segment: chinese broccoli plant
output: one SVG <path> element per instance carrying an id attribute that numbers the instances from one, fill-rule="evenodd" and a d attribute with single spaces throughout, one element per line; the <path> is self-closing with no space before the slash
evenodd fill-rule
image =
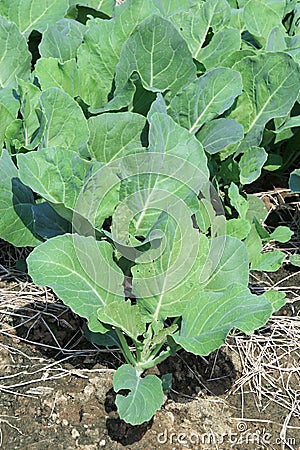
<path id="1" fill-rule="evenodd" d="M 282 251 L 265 251 L 269 241 L 287 242 L 293 233 L 282 225 L 269 234 L 264 224 L 268 213 L 261 199 L 244 193 L 243 188 L 269 173 L 279 171 L 284 162 L 282 155 L 299 133 L 299 2 L 295 0 L 175 0 L 128 0 L 117 8 L 111 0 L 96 1 L 2 0 L 0 7 L 0 149 L 0 237 L 17 246 L 34 247 L 27 260 L 29 273 L 35 283 L 51 287 L 59 298 L 86 321 L 89 332 L 100 344 L 119 347 L 126 362 L 115 373 L 113 380 L 119 416 L 130 424 L 139 424 L 150 419 L 163 403 L 162 381 L 146 371 L 182 348 L 197 355 L 207 355 L 222 345 L 232 329 L 250 333 L 266 323 L 271 314 L 284 304 L 284 296 L 272 290 L 257 296 L 248 289 L 250 270 L 276 271 L 286 257 Z M 291 149 L 289 162 L 295 160 Z"/>

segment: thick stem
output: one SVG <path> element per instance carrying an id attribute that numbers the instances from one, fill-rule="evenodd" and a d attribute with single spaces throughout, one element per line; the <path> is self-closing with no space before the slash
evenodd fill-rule
<path id="1" fill-rule="evenodd" d="M 150 368 L 155 366 L 163 361 L 173 354 L 173 349 L 169 348 L 167 350 L 163 352 L 158 356 L 154 358 L 153 357 L 148 359 L 148 360 L 138 363 L 136 365 L 137 370 L 141 370 L 143 371 Z M 177 350 L 181 347 L 179 346 L 178 345 Z"/>
<path id="2" fill-rule="evenodd" d="M 125 358 L 127 363 L 132 365 L 135 366 L 136 366 L 137 362 L 133 356 L 128 345 L 126 340 L 123 334 L 119 328 L 117 328 L 115 329 L 121 344 L 121 349 L 123 354 Z"/>

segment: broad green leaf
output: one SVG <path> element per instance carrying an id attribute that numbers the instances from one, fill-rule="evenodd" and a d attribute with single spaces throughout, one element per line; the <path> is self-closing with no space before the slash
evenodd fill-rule
<path id="1" fill-rule="evenodd" d="M 253 257 L 251 261 L 251 269 L 252 271 L 256 270 L 261 271 L 274 272 L 278 270 L 281 266 L 283 262 L 285 257 L 284 253 L 278 250 L 274 250 L 276 251 L 269 251 L 264 253 L 260 253 Z"/>
<path id="2" fill-rule="evenodd" d="M 91 106 L 94 109 L 99 109 L 106 105 L 108 101 L 108 96 L 112 89 L 112 85 L 117 65 L 119 61 L 123 45 L 140 22 L 154 13 L 159 13 L 159 11 L 154 5 L 152 0 L 128 0 L 123 4 L 115 9 L 115 18 L 111 20 L 92 19 L 87 22 L 87 30 L 85 34 L 83 44 L 78 48 L 77 57 L 81 85 L 80 90 L 82 98 L 86 104 Z"/>
<path id="3" fill-rule="evenodd" d="M 180 316 L 183 308 L 186 302 L 189 298 L 189 291 L 193 288 L 196 283 L 198 288 L 200 275 L 196 263 L 199 263 L 201 269 L 206 260 L 209 248 L 208 240 L 205 235 L 199 235 L 198 231 L 193 229 L 192 222 L 189 217 L 179 216 L 176 221 L 170 215 L 159 225 L 163 225 L 161 229 L 164 233 L 164 237 L 155 253 L 153 251 L 146 252 L 137 259 L 137 265 L 132 268 L 133 280 L 133 293 L 136 298 L 141 309 L 146 311 L 153 315 L 154 321 L 158 320 L 162 321 L 169 317 L 173 317 Z M 194 279 L 190 279 L 194 275 Z"/>
<path id="4" fill-rule="evenodd" d="M 271 303 L 273 308 L 273 312 L 274 312 L 278 311 L 281 307 L 285 305 L 286 301 L 286 293 L 281 291 L 273 290 L 269 290 L 264 293 L 264 295 Z"/>
<path id="5" fill-rule="evenodd" d="M 240 31 L 235 28 L 226 28 L 217 32 L 212 38 L 208 45 L 201 49 L 198 55 L 197 59 L 204 65 L 206 69 L 211 69 L 217 67 L 223 66 L 223 62 L 234 52 L 239 50 L 241 45 L 241 36 Z"/>
<path id="6" fill-rule="evenodd" d="M 289 262 L 295 266 L 300 267 L 300 255 L 298 254 L 294 254 L 290 256 L 289 261 Z"/>
<path id="7" fill-rule="evenodd" d="M 226 234 L 241 240 L 245 239 L 249 233 L 251 229 L 251 226 L 247 219 L 242 219 L 238 218 L 236 219 L 231 219 L 226 222 Z"/>
<path id="8" fill-rule="evenodd" d="M 221 346 L 224 342 L 229 332 L 233 329 L 238 329 L 250 335 L 256 329 L 264 325 L 272 313 L 272 306 L 269 300 L 263 295 L 258 296 L 251 294 L 248 288 L 240 284 L 234 284 L 223 293 L 213 292 L 203 292 L 189 301 L 183 314 L 182 319 L 181 331 L 172 338 L 187 351 L 199 355 L 207 355 Z"/>
<path id="9" fill-rule="evenodd" d="M 247 200 L 239 193 L 239 189 L 235 183 L 231 183 L 229 188 L 228 190 L 228 194 L 231 204 L 236 210 L 239 214 L 240 218 L 245 219 L 249 206 Z"/>
<path id="10" fill-rule="evenodd" d="M 119 112 L 116 120 L 116 113 L 106 113 L 93 117 L 88 120 L 89 135 L 88 148 L 91 157 L 98 161 L 107 163 L 131 153 L 141 148 L 141 134 L 145 124 L 145 118 L 141 115 L 129 112 Z"/>
<path id="11" fill-rule="evenodd" d="M 7 151 L 4 149 L 0 158 L 0 177 L 1 181 L 0 200 L 0 237 L 18 247 L 33 246 L 39 245 L 40 241 L 36 236 L 33 229 L 33 217 L 31 208 L 35 203 L 33 195 L 30 189 L 23 184 L 18 177 L 18 171 L 11 159 Z"/>
<path id="12" fill-rule="evenodd" d="M 224 291 L 233 283 L 237 281 L 247 286 L 249 274 L 249 265 L 246 248 L 242 242 L 230 236 L 220 236 L 210 240 L 204 235 L 197 235 L 194 231 L 184 230 L 191 237 L 187 241 L 184 234 L 181 239 L 178 232 L 173 232 L 173 242 L 167 246 L 161 256 L 145 264 L 139 264 L 132 268 L 133 278 L 133 292 L 136 297 L 141 308 L 145 308 L 156 319 L 164 320 L 168 317 L 181 316 L 182 309 L 191 298 L 203 291 Z"/>
<path id="13" fill-rule="evenodd" d="M 144 321 L 137 305 L 131 305 L 130 300 L 121 303 L 118 301 L 110 303 L 103 308 L 98 309 L 98 319 L 106 324 L 119 328 L 135 341 L 137 342 L 137 338 L 143 334 L 146 330 L 146 325 Z"/>
<path id="14" fill-rule="evenodd" d="M 137 27 L 125 44 L 122 50 L 119 63 L 116 72 L 116 89 L 115 96 L 122 95 L 123 89 L 134 72 L 137 72 L 145 89 L 155 92 L 163 92 L 168 90 L 170 95 L 174 95 L 187 84 L 196 78 L 196 67 L 188 48 L 185 42 L 176 29 L 170 22 L 157 15 L 153 15 L 142 22 Z M 128 104 L 132 99 L 128 97 Z"/>
<path id="15" fill-rule="evenodd" d="M 39 51 L 42 58 L 50 58 L 50 57 L 58 59 L 61 64 L 76 57 L 78 48 L 82 42 L 85 29 L 84 25 L 74 20 L 63 18 L 53 26 L 49 25 L 44 33 L 43 33 L 41 42 L 39 46 Z"/>
<path id="16" fill-rule="evenodd" d="M 56 236 L 72 232 L 72 228 L 71 223 L 64 219 L 53 209 L 49 203 L 44 202 L 32 206 L 35 233 L 45 239 L 49 239 Z"/>
<path id="17" fill-rule="evenodd" d="M 236 107 L 229 116 L 235 119 L 244 126 L 246 137 L 237 147 L 238 152 L 244 151 L 250 147 L 259 145 L 261 141 L 264 128 L 267 122 L 273 118 L 286 116 L 290 111 L 298 97 L 300 78 L 300 69 L 291 56 L 283 53 L 264 53 L 253 57 L 247 57 L 234 65 L 234 69 L 241 73 L 243 81 L 243 94 L 238 98 Z"/>
<path id="18" fill-rule="evenodd" d="M 0 87 L 17 87 L 17 77 L 27 80 L 29 79 L 30 75 L 31 55 L 28 49 L 26 39 L 23 37 L 15 24 L 7 20 L 3 17 L 0 17 L 0 46 L 1 50 L 0 59 Z M 0 2 L 0 14 L 3 7 L 3 2 Z M 10 2 L 14 4 L 19 2 Z"/>
<path id="19" fill-rule="evenodd" d="M 65 15 L 69 6 L 69 0 L 2 0 L 0 4 L 0 14 L 16 24 L 19 30 L 27 38 L 32 30 L 36 30 L 40 32 L 44 32 L 49 24 L 54 24 Z"/>
<path id="20" fill-rule="evenodd" d="M 232 105 L 236 97 L 242 93 L 242 82 L 240 74 L 234 70 L 226 68 L 217 68 L 209 71 L 195 81 L 191 83 L 173 98 L 170 105 L 170 114 L 175 120 L 194 134 L 198 131 L 203 124 L 210 121 L 220 115 Z"/>
<path id="21" fill-rule="evenodd" d="M 60 89 L 64 91 L 72 97 L 76 97 L 79 96 L 79 74 L 75 58 L 62 63 L 57 59 L 50 57 L 48 58 L 42 58 L 37 61 L 35 68 L 35 74 L 43 91 L 49 88 L 55 87 Z"/>
<path id="22" fill-rule="evenodd" d="M 89 134 L 87 122 L 81 109 L 77 102 L 71 98 L 68 94 L 57 88 L 52 87 L 42 92 L 40 102 L 47 119 L 47 124 L 43 139 L 43 147 L 50 147 L 59 146 L 64 147 L 66 151 L 73 150 L 84 156 L 88 156 L 87 145 Z"/>
<path id="23" fill-rule="evenodd" d="M 281 23 L 281 16 L 276 13 L 272 8 L 263 2 L 259 0 L 249 0 L 246 5 L 244 9 L 243 18 L 245 22 L 246 29 L 252 34 L 257 37 L 263 38 L 263 43 L 265 43 L 270 33 L 274 27 L 277 27 L 284 32 L 286 31 Z M 268 20 L 264 19 L 268 16 Z"/>
<path id="24" fill-rule="evenodd" d="M 210 29 L 215 33 L 228 25 L 231 17 L 231 8 L 226 0 L 208 0 L 204 2 L 196 2 L 196 4 L 185 11 L 179 11 L 175 12 L 168 17 L 176 27 L 187 43 L 192 54 L 195 59 L 199 60 L 199 53 L 206 42 Z"/>
<path id="25" fill-rule="evenodd" d="M 51 287 L 58 297 L 76 313 L 87 320 L 90 331 L 104 333 L 108 330 L 100 323 L 97 317 L 97 310 L 113 301 L 123 302 L 124 297 L 123 290 L 123 273 L 114 262 L 112 245 L 104 241 L 98 242 L 93 237 L 65 234 L 48 240 L 36 248 L 27 259 L 29 273 L 35 284 Z"/>
<path id="26" fill-rule="evenodd" d="M 290 174 L 289 183 L 289 188 L 290 188 L 292 192 L 300 192 L 300 169 L 296 169 Z"/>
<path id="27" fill-rule="evenodd" d="M 241 158 L 239 163 L 240 173 L 240 181 L 243 185 L 252 183 L 254 181 L 260 176 L 262 168 L 268 157 L 267 152 L 263 148 L 259 147 L 251 147 L 245 151 Z"/>
<path id="28" fill-rule="evenodd" d="M 108 346 L 121 347 L 117 334 L 115 330 L 110 330 L 105 333 L 95 333 L 91 331 L 90 331 L 88 327 L 85 327 L 84 332 L 84 337 L 90 342 L 99 346 L 105 347 Z"/>
<path id="29" fill-rule="evenodd" d="M 111 215 L 118 201 L 118 191 L 119 179 L 110 169 L 95 161 L 87 161 L 80 158 L 78 154 L 72 151 L 54 147 L 24 154 L 18 155 L 18 162 L 20 178 L 23 182 L 47 201 L 58 205 L 62 204 L 67 208 L 78 213 L 90 222 L 95 228 L 101 226 L 103 221 Z M 76 214 L 74 219 L 76 222 Z"/>
<path id="30" fill-rule="evenodd" d="M 116 399 L 116 404 L 120 418 L 133 425 L 138 425 L 150 420 L 158 409 L 163 405 L 163 393 L 161 380 L 155 375 L 147 375 L 142 378 L 135 368 L 127 364 L 118 368 L 113 377 L 113 385 L 115 392 L 118 392 L 125 389 L 130 391 L 128 395 L 117 394 Z"/>
<path id="31" fill-rule="evenodd" d="M 211 24 L 212 16 L 210 18 L 206 18 L 204 12 L 204 3 L 199 3 L 190 8 L 185 11 L 178 11 L 170 15 L 169 19 L 174 25 L 185 40 L 194 59 L 198 59 L 198 55 L 204 43 Z"/>
<path id="32" fill-rule="evenodd" d="M 0 89 L 0 115 L 1 119 L 0 126 L 0 152 L 2 148 L 5 138 L 5 133 L 7 128 L 11 123 L 17 116 L 19 108 L 19 103 L 17 99 L 13 96 L 13 92 L 11 88 Z"/>
<path id="33" fill-rule="evenodd" d="M 206 152 L 210 154 L 214 154 L 219 152 L 225 148 L 229 145 L 234 144 L 238 142 L 243 139 L 244 135 L 243 127 L 236 121 L 232 119 L 219 118 L 206 123 L 199 131 L 196 136 L 203 146 Z"/>
<path id="34" fill-rule="evenodd" d="M 279 226 L 271 233 L 270 237 L 271 239 L 281 243 L 285 243 L 289 241 L 295 232 L 291 231 L 289 227 L 283 226 Z"/>
<path id="35" fill-rule="evenodd" d="M 146 236 L 158 218 L 161 212 L 170 207 L 185 202 L 191 209 L 186 212 L 191 217 L 193 207 L 192 203 L 197 201 L 197 196 L 199 192 L 207 182 L 209 176 L 206 157 L 199 141 L 173 121 L 168 115 L 160 113 L 153 113 L 149 119 L 150 124 L 149 141 L 149 151 L 127 157 L 120 161 L 118 172 L 122 178 L 121 200 L 127 199 L 116 210 L 113 217 L 113 227 L 115 231 L 119 229 L 123 236 L 131 220 L 131 230 L 129 234 L 133 236 Z"/>

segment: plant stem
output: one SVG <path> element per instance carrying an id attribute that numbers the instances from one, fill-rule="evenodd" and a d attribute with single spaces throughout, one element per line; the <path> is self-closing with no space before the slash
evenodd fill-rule
<path id="1" fill-rule="evenodd" d="M 169 348 L 167 350 L 163 352 L 158 356 L 154 358 L 150 358 L 146 361 L 138 363 L 136 365 L 137 370 L 141 370 L 143 371 L 156 365 L 160 363 L 172 355 L 173 351 L 173 349 Z M 178 349 L 181 347 L 179 346 L 176 348 Z"/>
<path id="2" fill-rule="evenodd" d="M 133 356 L 128 345 L 126 340 L 123 334 L 119 328 L 115 328 L 117 334 L 121 344 L 121 349 L 123 354 L 125 358 L 127 363 L 132 365 L 135 366 L 136 366 L 137 362 Z"/>

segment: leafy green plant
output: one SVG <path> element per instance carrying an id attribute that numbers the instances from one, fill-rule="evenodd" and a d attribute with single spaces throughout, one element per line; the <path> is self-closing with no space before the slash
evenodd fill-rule
<path id="1" fill-rule="evenodd" d="M 50 286 L 60 299 L 87 321 L 87 336 L 98 344 L 119 346 L 127 362 L 115 372 L 114 385 L 119 416 L 133 425 L 150 419 L 163 403 L 162 380 L 146 371 L 182 348 L 197 355 L 206 355 L 221 346 L 232 328 L 249 334 L 267 322 L 271 314 L 284 304 L 284 295 L 272 290 L 257 296 L 248 289 L 250 270 L 278 270 L 286 256 L 280 251 L 264 251 L 264 245 L 273 240 L 286 243 L 292 234 L 287 227 L 279 227 L 269 234 L 264 225 L 267 213 L 262 200 L 243 192 L 243 187 L 252 183 L 264 173 L 279 168 L 282 162 L 277 147 L 297 138 L 300 122 L 297 114 L 300 82 L 299 58 L 298 1 L 266 0 L 232 1 L 220 0 L 128 0 L 117 8 L 112 1 L 27 1 L 21 2 L 4 0 L 0 6 L 0 43 L 3 50 L 0 62 L 0 145 L 2 149 L 0 160 L 0 237 L 17 246 L 35 247 L 26 261 L 34 283 Z"/>

